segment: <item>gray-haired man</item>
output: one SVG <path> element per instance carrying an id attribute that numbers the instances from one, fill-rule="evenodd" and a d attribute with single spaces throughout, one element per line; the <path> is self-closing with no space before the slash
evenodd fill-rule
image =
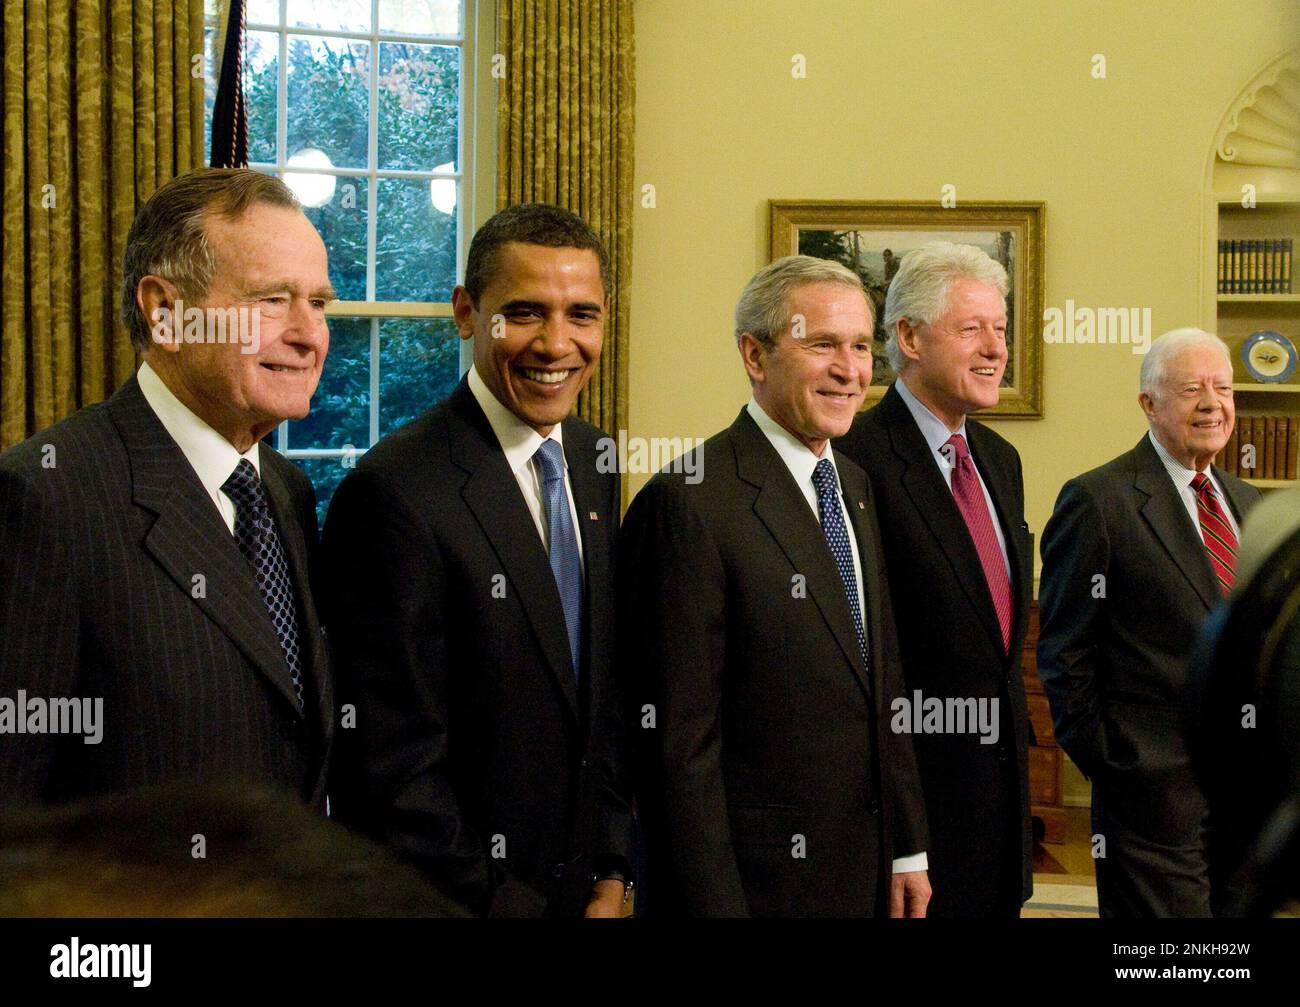
<path id="1" fill-rule="evenodd" d="M 894 600 L 908 694 L 913 704 L 941 703 L 943 709 L 977 711 L 977 716 L 947 722 L 914 738 L 930 824 L 930 870 L 935 892 L 929 915 L 970 917 L 1015 916 L 1032 889 L 1027 771 L 1028 720 L 1020 664 L 1032 586 L 1032 556 L 1024 518 L 1022 468 L 1017 450 L 994 431 L 968 418 L 970 413 L 996 404 L 1007 359 L 1004 267 L 975 246 L 933 242 L 906 254 L 888 288 L 885 313 L 889 357 L 898 378 L 876 407 L 862 415 L 836 447 L 867 470 L 877 495 L 890 589 Z M 902 717 L 899 726 L 911 727 L 915 718 Z"/>

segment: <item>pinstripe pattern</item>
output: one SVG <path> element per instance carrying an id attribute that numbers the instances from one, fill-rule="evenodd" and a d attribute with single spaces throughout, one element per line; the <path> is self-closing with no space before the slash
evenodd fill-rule
<path id="1" fill-rule="evenodd" d="M 247 564 L 194 472 L 147 405 L 133 377 L 107 402 L 91 406 L 0 456 L 0 695 L 103 697 L 103 742 L 46 735 L 0 735 L 0 791 L 6 799 L 64 800 L 184 777 L 210 781 L 238 777 L 288 790 L 313 803 L 321 803 L 332 718 L 324 639 L 310 594 L 308 549 L 315 546 L 314 494 L 304 474 L 263 445 L 263 477 L 299 596 L 308 697 L 307 716 L 299 715 L 285 660 Z"/>

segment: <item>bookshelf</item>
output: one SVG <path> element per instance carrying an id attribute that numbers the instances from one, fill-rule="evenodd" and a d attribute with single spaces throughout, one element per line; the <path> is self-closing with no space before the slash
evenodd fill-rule
<path id="1" fill-rule="evenodd" d="M 1232 348 L 1238 433 L 1233 437 L 1218 464 L 1243 478 L 1249 483 L 1266 492 L 1300 485 L 1296 477 L 1296 457 L 1300 449 L 1300 369 L 1283 383 L 1260 382 L 1251 376 L 1240 355 L 1243 346 L 1253 333 L 1267 330 L 1282 334 L 1300 349 L 1300 293 L 1223 293 L 1225 264 L 1220 242 L 1271 242 L 1289 238 L 1293 248 L 1300 233 L 1300 193 L 1271 193 L 1251 206 L 1243 206 L 1241 199 L 1216 201 L 1215 268 L 1214 276 L 1216 333 Z M 1247 443 L 1253 447 L 1254 468 L 1245 467 L 1252 457 L 1246 450 Z M 1292 276 L 1291 291 L 1300 290 Z"/>
<path id="2" fill-rule="evenodd" d="M 1300 367 L 1277 383 L 1261 382 L 1250 373 L 1242 359 L 1242 348 L 1255 332 L 1278 332 L 1300 351 L 1300 279 L 1292 274 L 1278 283 L 1282 257 L 1293 267 L 1300 258 L 1295 253 L 1300 243 L 1300 163 L 1289 126 L 1300 117 L 1300 49 L 1292 49 L 1273 58 L 1242 88 L 1221 119 L 1207 163 L 1202 269 L 1205 328 L 1217 333 L 1232 349 L 1237 428 L 1219 464 L 1264 492 L 1300 486 L 1296 462 L 1300 457 Z M 1246 444 L 1253 445 L 1256 464 L 1252 471 L 1244 470 Z M 1240 260 L 1234 273 L 1231 254 L 1220 256 L 1221 247 L 1239 249 Z M 1268 257 L 1274 243 L 1289 241 L 1289 253 L 1279 248 L 1277 259 Z M 1286 354 L 1273 349 L 1273 361 L 1285 361 Z"/>

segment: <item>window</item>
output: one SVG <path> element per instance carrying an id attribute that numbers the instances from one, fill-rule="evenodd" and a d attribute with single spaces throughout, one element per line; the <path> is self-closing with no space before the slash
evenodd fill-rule
<path id="1" fill-rule="evenodd" d="M 282 424 L 274 436 L 275 447 L 306 470 L 315 485 L 322 520 L 331 494 L 357 457 L 380 438 L 448 394 L 459 380 L 461 350 L 451 317 L 450 296 L 472 225 L 467 196 L 467 91 L 471 89 L 473 2 L 456 0 L 247 0 L 244 85 L 249 125 L 249 166 L 285 178 L 324 240 L 339 301 L 328 309 L 331 338 L 329 356 L 308 418 Z M 208 139 L 218 71 L 212 57 L 217 18 L 208 4 Z"/>

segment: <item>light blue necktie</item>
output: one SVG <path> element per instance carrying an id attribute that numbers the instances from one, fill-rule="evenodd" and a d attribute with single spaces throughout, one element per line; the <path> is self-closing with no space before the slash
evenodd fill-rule
<path id="1" fill-rule="evenodd" d="M 852 550 L 840 503 L 838 483 L 833 465 L 828 459 L 823 458 L 817 462 L 813 475 L 813 482 L 818 494 L 822 527 L 836 562 L 849 604 L 863 661 L 864 667 L 869 667 L 868 653 L 853 561 Z"/>
<path id="2" fill-rule="evenodd" d="M 542 472 L 548 523 L 549 559 L 564 611 L 575 677 L 580 675 L 582 643 L 583 581 L 581 562 L 565 487 L 565 469 L 562 445 L 550 438 L 544 440 L 535 455 Z"/>

